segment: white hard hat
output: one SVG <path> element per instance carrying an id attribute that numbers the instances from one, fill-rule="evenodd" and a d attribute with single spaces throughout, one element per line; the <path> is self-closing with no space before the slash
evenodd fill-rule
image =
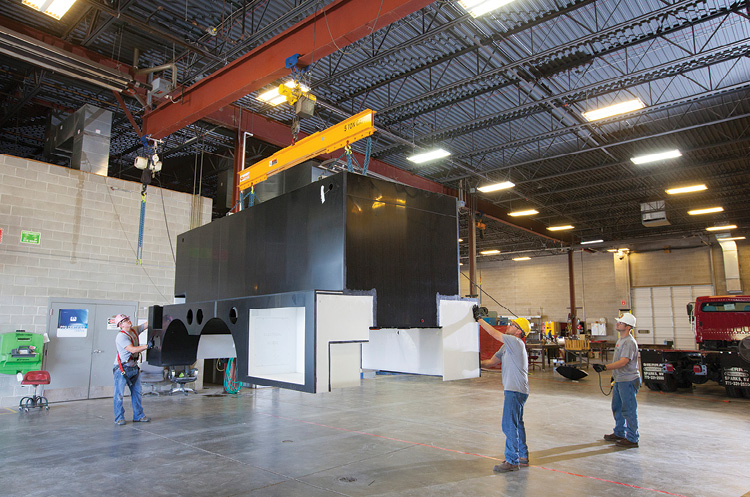
<path id="1" fill-rule="evenodd" d="M 622 316 L 616 319 L 617 322 L 620 322 L 631 327 L 631 328 L 635 328 L 636 324 L 636 319 L 634 315 L 630 313 L 624 313 Z"/>

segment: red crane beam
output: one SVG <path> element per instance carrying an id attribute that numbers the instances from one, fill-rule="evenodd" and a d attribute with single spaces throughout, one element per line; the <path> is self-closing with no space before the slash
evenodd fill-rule
<path id="1" fill-rule="evenodd" d="M 299 53 L 298 65 L 307 66 L 315 59 L 320 59 L 432 3 L 435 0 L 384 0 L 377 2 L 370 0 L 337 0 L 260 46 L 176 95 L 175 102 L 165 102 L 144 116 L 144 133 L 160 138 L 186 126 L 264 86 L 290 74 L 285 65 L 286 58 Z"/>

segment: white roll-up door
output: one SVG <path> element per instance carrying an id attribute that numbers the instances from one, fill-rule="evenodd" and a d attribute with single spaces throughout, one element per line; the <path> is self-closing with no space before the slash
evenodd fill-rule
<path id="1" fill-rule="evenodd" d="M 695 301 L 695 297 L 713 295 L 713 288 L 710 284 L 689 286 L 653 287 L 632 288 L 633 312 L 638 321 L 638 330 L 644 331 L 649 329 L 649 334 L 637 333 L 636 338 L 639 343 L 645 343 L 662 344 L 666 341 L 672 341 L 676 349 L 691 350 L 697 349 L 686 308 L 687 304 Z"/>

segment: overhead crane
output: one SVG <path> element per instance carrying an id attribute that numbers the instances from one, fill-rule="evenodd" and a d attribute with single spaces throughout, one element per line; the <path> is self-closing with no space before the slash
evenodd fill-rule
<path id="1" fill-rule="evenodd" d="M 242 191 L 252 187 L 272 176 L 314 157 L 346 147 L 361 139 L 372 135 L 376 130 L 374 123 L 375 110 L 367 109 L 341 122 L 322 131 L 317 132 L 277 152 L 270 157 L 262 160 L 244 169 L 239 172 L 239 189 Z"/>

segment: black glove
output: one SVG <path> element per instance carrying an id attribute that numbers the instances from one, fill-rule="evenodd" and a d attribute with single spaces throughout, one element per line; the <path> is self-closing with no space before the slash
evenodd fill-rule
<path id="1" fill-rule="evenodd" d="M 472 307 L 473 317 L 477 323 L 482 317 L 482 313 L 481 309 L 478 305 L 475 305 Z"/>
<path id="2" fill-rule="evenodd" d="M 598 373 L 600 373 L 607 370 L 606 365 L 600 364 L 593 364 L 593 369 Z"/>
<path id="3" fill-rule="evenodd" d="M 155 342 L 154 338 L 153 338 L 149 340 L 147 344 L 147 349 L 150 349 L 154 348 L 155 344 Z"/>

